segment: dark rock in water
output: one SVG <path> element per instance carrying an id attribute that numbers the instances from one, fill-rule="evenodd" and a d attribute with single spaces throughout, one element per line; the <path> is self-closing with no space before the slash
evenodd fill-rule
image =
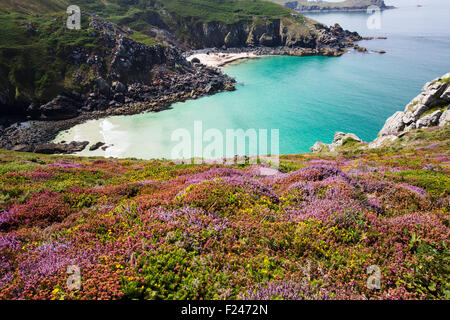
<path id="1" fill-rule="evenodd" d="M 107 145 L 109 146 L 104 146 L 100 148 L 104 151 L 114 145 Z"/>
<path id="2" fill-rule="evenodd" d="M 354 49 L 360 52 L 367 53 L 368 51 L 367 49 L 358 45 L 354 45 Z"/>
<path id="3" fill-rule="evenodd" d="M 62 143 L 50 143 L 40 144 L 35 147 L 34 151 L 35 153 L 48 154 L 68 154 L 83 151 L 89 143 L 88 141 L 80 142 L 72 141 L 72 142 L 68 144 Z"/>
<path id="4" fill-rule="evenodd" d="M 90 151 L 94 151 L 99 149 L 101 147 L 105 145 L 106 144 L 102 142 L 98 142 L 96 143 L 89 148 Z"/>
<path id="5" fill-rule="evenodd" d="M 194 58 L 190 61 L 193 63 L 200 63 L 200 60 L 198 58 Z"/>

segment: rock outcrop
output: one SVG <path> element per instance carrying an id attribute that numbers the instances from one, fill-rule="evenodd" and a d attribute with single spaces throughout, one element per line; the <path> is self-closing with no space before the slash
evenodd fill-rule
<path id="1" fill-rule="evenodd" d="M 64 79 L 71 84 L 59 93 L 55 88 L 55 95 L 46 101 L 35 100 L 31 95 L 21 99 L 20 103 L 14 103 L 14 90 L 2 91 L 0 78 L 0 148 L 11 149 L 16 148 L 30 150 L 35 150 L 37 145 L 50 141 L 55 137 L 58 131 L 80 122 L 105 116 L 114 115 L 134 114 L 146 111 L 158 111 L 166 109 L 174 102 L 182 101 L 226 90 L 234 90 L 235 80 L 224 74 L 220 70 L 199 64 L 192 64 L 185 59 L 180 50 L 172 47 L 159 45 L 146 45 L 131 39 L 132 32 L 94 15 L 89 15 L 89 30 L 101 48 L 101 53 L 94 47 L 84 46 L 68 47 L 68 53 L 64 58 L 67 72 Z M 17 125 L 24 122 L 27 125 Z M 3 99 L 7 107 L 2 104 Z"/>
<path id="2" fill-rule="evenodd" d="M 404 131 L 409 131 L 415 129 L 440 125 L 441 126 L 445 124 L 449 116 L 447 109 L 450 102 L 450 73 L 447 74 L 426 84 L 419 95 L 415 98 L 405 107 L 404 111 L 398 111 L 386 120 L 385 124 L 377 136 L 394 135 Z"/>
<path id="3" fill-rule="evenodd" d="M 88 141 L 81 142 L 73 141 L 69 143 L 50 143 L 40 144 L 35 147 L 34 151 L 35 153 L 46 154 L 69 154 L 77 152 L 83 151 L 89 143 Z"/>
<path id="4" fill-rule="evenodd" d="M 326 144 L 319 141 L 314 144 L 310 149 L 312 153 L 319 152 L 334 152 L 340 147 L 351 144 L 358 143 L 362 143 L 363 141 L 353 133 L 336 132 L 332 143 L 330 144 Z"/>
<path id="5" fill-rule="evenodd" d="M 450 72 L 441 77 L 425 84 L 420 94 L 416 97 L 405 107 L 404 111 L 398 111 L 388 118 L 379 133 L 377 138 L 363 147 L 370 148 L 378 148 L 384 145 L 394 142 L 411 130 L 445 125 L 450 124 Z M 361 143 L 361 139 L 351 133 L 345 134 L 341 132 L 337 132 L 332 143 L 328 144 L 317 142 L 310 148 L 311 152 L 332 152 L 350 141 Z"/>

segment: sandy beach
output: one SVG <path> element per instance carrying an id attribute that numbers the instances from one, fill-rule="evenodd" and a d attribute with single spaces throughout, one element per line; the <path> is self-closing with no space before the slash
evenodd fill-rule
<path id="1" fill-rule="evenodd" d="M 195 58 L 199 59 L 200 63 L 208 66 L 215 67 L 222 67 L 225 65 L 239 60 L 258 57 L 252 52 L 245 52 L 241 53 L 208 53 L 210 54 L 204 53 L 194 54 L 186 58 L 188 61 L 192 61 Z"/>

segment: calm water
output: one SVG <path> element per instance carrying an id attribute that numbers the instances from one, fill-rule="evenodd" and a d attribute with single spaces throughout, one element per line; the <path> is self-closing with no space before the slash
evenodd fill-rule
<path id="1" fill-rule="evenodd" d="M 158 113 L 149 113 L 131 116 L 119 116 L 85 123 L 59 135 L 57 141 L 87 140 L 93 142 L 102 141 L 115 146 L 103 151 L 99 150 L 95 152 L 83 151 L 81 155 L 100 155 L 118 157 L 157 158 L 170 158 L 172 149 L 177 143 L 170 140 L 173 130 L 184 128 L 193 131 L 194 121 L 203 121 L 203 129 L 216 128 L 225 133 L 225 129 L 279 129 L 281 154 L 306 152 L 315 141 L 331 142 L 335 131 L 353 132 L 367 141 L 374 139 L 387 117 L 397 110 L 401 110 L 420 90 L 424 83 L 450 71 L 450 0 L 389 0 L 385 1 L 400 8 L 381 13 L 381 30 L 369 30 L 366 25 L 368 15 L 364 13 L 344 13 L 308 14 L 312 18 L 329 25 L 338 22 L 345 28 L 356 31 L 365 36 L 388 36 L 387 40 L 363 41 L 359 44 L 371 50 L 385 50 L 388 54 L 382 55 L 375 53 L 366 54 L 351 52 L 339 58 L 317 57 L 266 57 L 233 64 L 223 69 L 226 73 L 236 78 L 239 83 L 235 92 L 227 92 L 195 100 L 174 104 L 172 109 Z"/>

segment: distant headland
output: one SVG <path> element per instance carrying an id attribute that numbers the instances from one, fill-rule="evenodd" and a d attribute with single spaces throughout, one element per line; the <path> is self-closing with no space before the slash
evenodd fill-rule
<path id="1" fill-rule="evenodd" d="M 394 9 L 394 6 L 387 6 L 383 0 L 348 0 L 337 2 L 333 2 L 318 0 L 298 0 L 294 1 L 284 0 L 270 0 L 274 2 L 284 5 L 289 8 L 302 13 L 309 12 L 336 12 L 340 11 L 349 12 L 354 11 L 356 12 L 361 11 L 365 11 L 371 6 L 376 6 L 383 10 L 390 9 Z"/>

